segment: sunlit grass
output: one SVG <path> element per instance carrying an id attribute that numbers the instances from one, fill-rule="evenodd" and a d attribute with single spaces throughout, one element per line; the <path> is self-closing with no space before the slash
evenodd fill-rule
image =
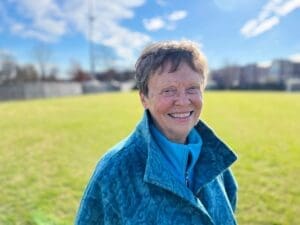
<path id="1" fill-rule="evenodd" d="M 121 139 L 129 134 L 141 117 L 143 111 L 138 99 L 137 92 L 124 94 L 118 93 L 55 99 L 39 100 L 20 102 L 6 102 L 0 104 L 0 224 L 7 225 L 17 224 L 24 225 L 72 224 L 83 190 L 98 160 L 107 149 Z M 239 182 L 239 204 L 237 213 L 239 224 L 275 225 L 284 224 L 300 224 L 299 214 L 300 210 L 300 185 L 297 179 L 300 172 L 300 94 L 279 93 L 225 92 L 206 92 L 202 118 L 239 154 L 239 160 L 233 168 Z"/>

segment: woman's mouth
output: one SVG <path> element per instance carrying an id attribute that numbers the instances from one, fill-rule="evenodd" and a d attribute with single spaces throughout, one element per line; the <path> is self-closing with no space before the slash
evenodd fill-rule
<path id="1" fill-rule="evenodd" d="M 191 112 L 177 113 L 173 113 L 167 114 L 171 117 L 177 119 L 186 119 L 190 117 L 193 113 L 193 111 L 189 111 Z"/>

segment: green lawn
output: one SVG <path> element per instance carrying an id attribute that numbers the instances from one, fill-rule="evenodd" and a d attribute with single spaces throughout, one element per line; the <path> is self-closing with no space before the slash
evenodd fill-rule
<path id="1" fill-rule="evenodd" d="M 72 224 L 83 190 L 98 160 L 105 151 L 132 130 L 142 115 L 142 109 L 136 92 L 84 96 L 55 99 L 0 103 L 0 225 L 53 225 Z M 205 104 L 202 117 L 239 155 L 239 159 L 233 168 L 239 183 L 239 203 L 237 213 L 239 224 L 246 225 L 295 225 L 300 224 L 300 183 L 298 179 L 300 172 L 300 94 L 261 92 L 206 92 L 205 97 Z"/>

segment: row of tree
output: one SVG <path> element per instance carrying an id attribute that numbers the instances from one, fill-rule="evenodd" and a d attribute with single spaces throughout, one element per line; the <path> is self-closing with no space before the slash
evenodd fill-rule
<path id="1" fill-rule="evenodd" d="M 46 45 L 40 44 L 33 47 L 31 54 L 32 58 L 35 60 L 36 64 L 27 64 L 23 65 L 19 64 L 13 55 L 8 52 L 2 51 L 0 49 L 0 83 L 7 83 L 25 81 L 49 80 L 56 80 L 59 71 L 57 67 L 53 65 L 49 67 L 49 61 L 51 57 L 51 51 Z"/>
<path id="2" fill-rule="evenodd" d="M 101 81 L 110 81 L 115 80 L 120 82 L 133 79 L 134 73 L 131 71 L 118 71 L 114 69 L 114 59 L 115 57 L 111 51 L 104 47 L 94 48 L 94 56 L 95 64 L 102 68 L 107 68 L 102 72 L 93 72 L 93 74 L 83 69 L 78 61 L 74 60 L 70 62 L 70 66 L 67 73 L 62 77 L 59 69 L 55 64 L 51 64 L 52 52 L 48 45 L 42 44 L 38 44 L 32 48 L 30 56 L 34 59 L 35 64 L 27 64 L 23 65 L 19 64 L 12 54 L 0 50 L 0 84 L 19 82 L 36 81 L 55 81 L 63 79 L 81 82 L 93 79 L 97 79 Z"/>

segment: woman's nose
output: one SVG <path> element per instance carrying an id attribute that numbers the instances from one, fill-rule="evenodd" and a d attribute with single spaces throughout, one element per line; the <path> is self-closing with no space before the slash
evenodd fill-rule
<path id="1" fill-rule="evenodd" d="M 184 93 L 178 93 L 175 98 L 175 105 L 181 105 L 179 106 L 185 105 L 189 105 L 191 102 L 190 98 L 188 94 L 183 92 Z"/>

